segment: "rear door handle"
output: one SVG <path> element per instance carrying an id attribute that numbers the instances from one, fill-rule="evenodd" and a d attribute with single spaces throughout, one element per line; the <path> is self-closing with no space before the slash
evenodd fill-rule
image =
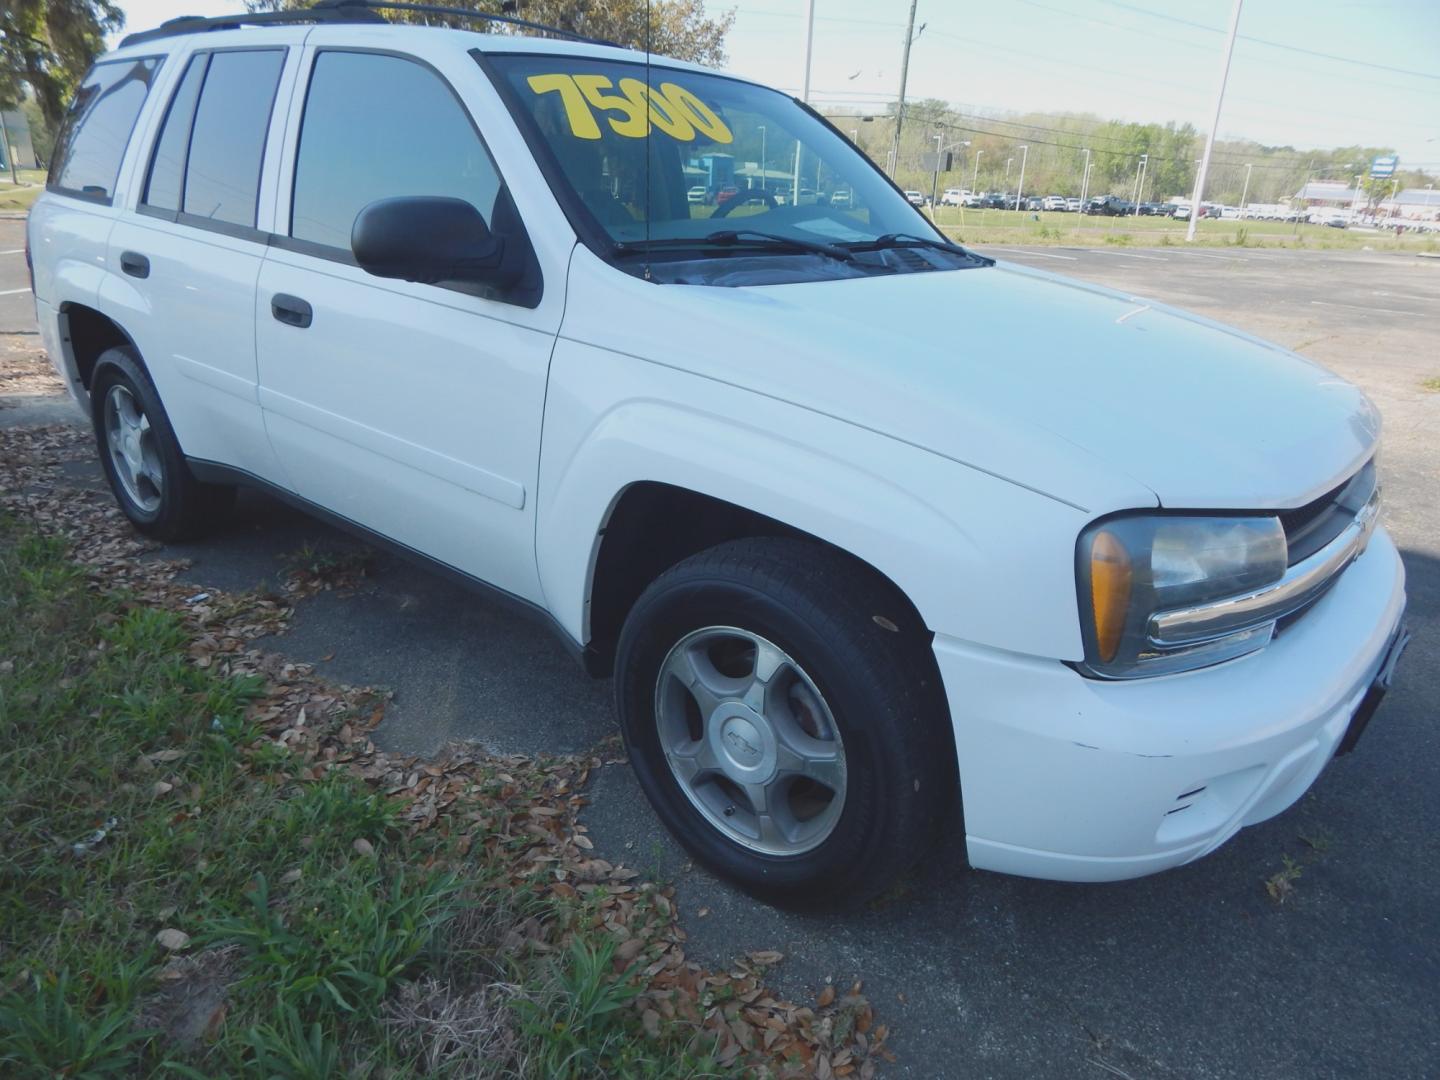
<path id="1" fill-rule="evenodd" d="M 142 279 L 147 278 L 150 272 L 150 263 L 147 257 L 132 251 L 123 251 L 120 256 L 120 266 L 123 272 L 131 276 Z"/>
<path id="2" fill-rule="evenodd" d="M 273 295 L 271 303 L 272 315 L 277 321 L 299 328 L 306 328 L 311 325 L 313 318 L 313 309 L 307 301 L 295 296 L 281 293 Z"/>

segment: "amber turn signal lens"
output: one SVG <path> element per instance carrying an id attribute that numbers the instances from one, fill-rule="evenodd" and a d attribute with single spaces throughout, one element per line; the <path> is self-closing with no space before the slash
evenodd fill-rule
<path id="1" fill-rule="evenodd" d="M 1107 663 L 1115 659 L 1120 645 L 1130 601 L 1132 570 L 1130 556 L 1119 539 L 1109 531 L 1101 531 L 1092 538 L 1090 558 L 1090 577 L 1096 640 L 1099 658 Z"/>

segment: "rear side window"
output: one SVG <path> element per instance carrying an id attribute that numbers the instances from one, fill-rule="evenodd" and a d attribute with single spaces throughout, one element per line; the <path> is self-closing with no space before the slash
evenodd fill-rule
<path id="1" fill-rule="evenodd" d="M 154 152 L 142 204 L 163 210 L 174 212 L 179 210 L 183 193 L 183 180 L 192 122 L 209 59 L 208 53 L 192 57 L 181 82 L 170 103 Z"/>
<path id="2" fill-rule="evenodd" d="M 161 61 L 157 56 L 96 64 L 80 85 L 70 106 L 55 147 L 48 186 L 57 191 L 107 203 L 113 199 L 115 185 L 128 142 Z"/>
<path id="3" fill-rule="evenodd" d="M 467 200 L 492 224 L 500 178 L 473 124 L 448 84 L 432 70 L 411 60 L 387 55 L 332 51 L 317 55 L 308 90 L 297 155 L 291 228 L 293 238 L 349 252 L 353 220 L 366 205 L 378 199 L 399 196 L 449 196 Z"/>
<path id="4" fill-rule="evenodd" d="M 251 228 L 256 224 L 256 209 L 264 151 L 275 95 L 285 57 L 284 49 L 268 50 L 221 51 L 211 53 L 191 128 L 181 201 L 182 215 Z"/>

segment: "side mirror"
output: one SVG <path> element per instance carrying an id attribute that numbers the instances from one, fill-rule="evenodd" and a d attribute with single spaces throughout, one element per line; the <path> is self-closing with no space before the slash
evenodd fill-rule
<path id="1" fill-rule="evenodd" d="M 365 206 L 356 218 L 352 228 L 351 247 L 358 264 L 371 275 L 422 283 L 463 282 L 503 285 L 501 270 L 505 247 L 504 238 L 493 235 L 475 206 L 459 198 L 436 196 L 382 198 Z"/>

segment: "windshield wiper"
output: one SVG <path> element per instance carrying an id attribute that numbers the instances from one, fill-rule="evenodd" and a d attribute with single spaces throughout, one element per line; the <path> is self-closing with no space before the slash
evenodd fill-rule
<path id="1" fill-rule="evenodd" d="M 858 242 L 846 246 L 850 251 L 867 251 L 916 246 L 923 246 L 983 261 L 984 257 L 968 250 L 959 245 L 938 239 L 903 233 L 891 233 L 882 235 L 870 241 Z"/>
<path id="2" fill-rule="evenodd" d="M 826 243 L 749 229 L 715 231 L 702 237 L 672 237 L 633 242 L 621 241 L 614 245 L 619 254 L 640 254 L 652 249 L 716 246 L 732 246 L 758 247 L 764 250 L 817 254 L 846 263 L 854 259 L 853 253 L 846 248 Z"/>

